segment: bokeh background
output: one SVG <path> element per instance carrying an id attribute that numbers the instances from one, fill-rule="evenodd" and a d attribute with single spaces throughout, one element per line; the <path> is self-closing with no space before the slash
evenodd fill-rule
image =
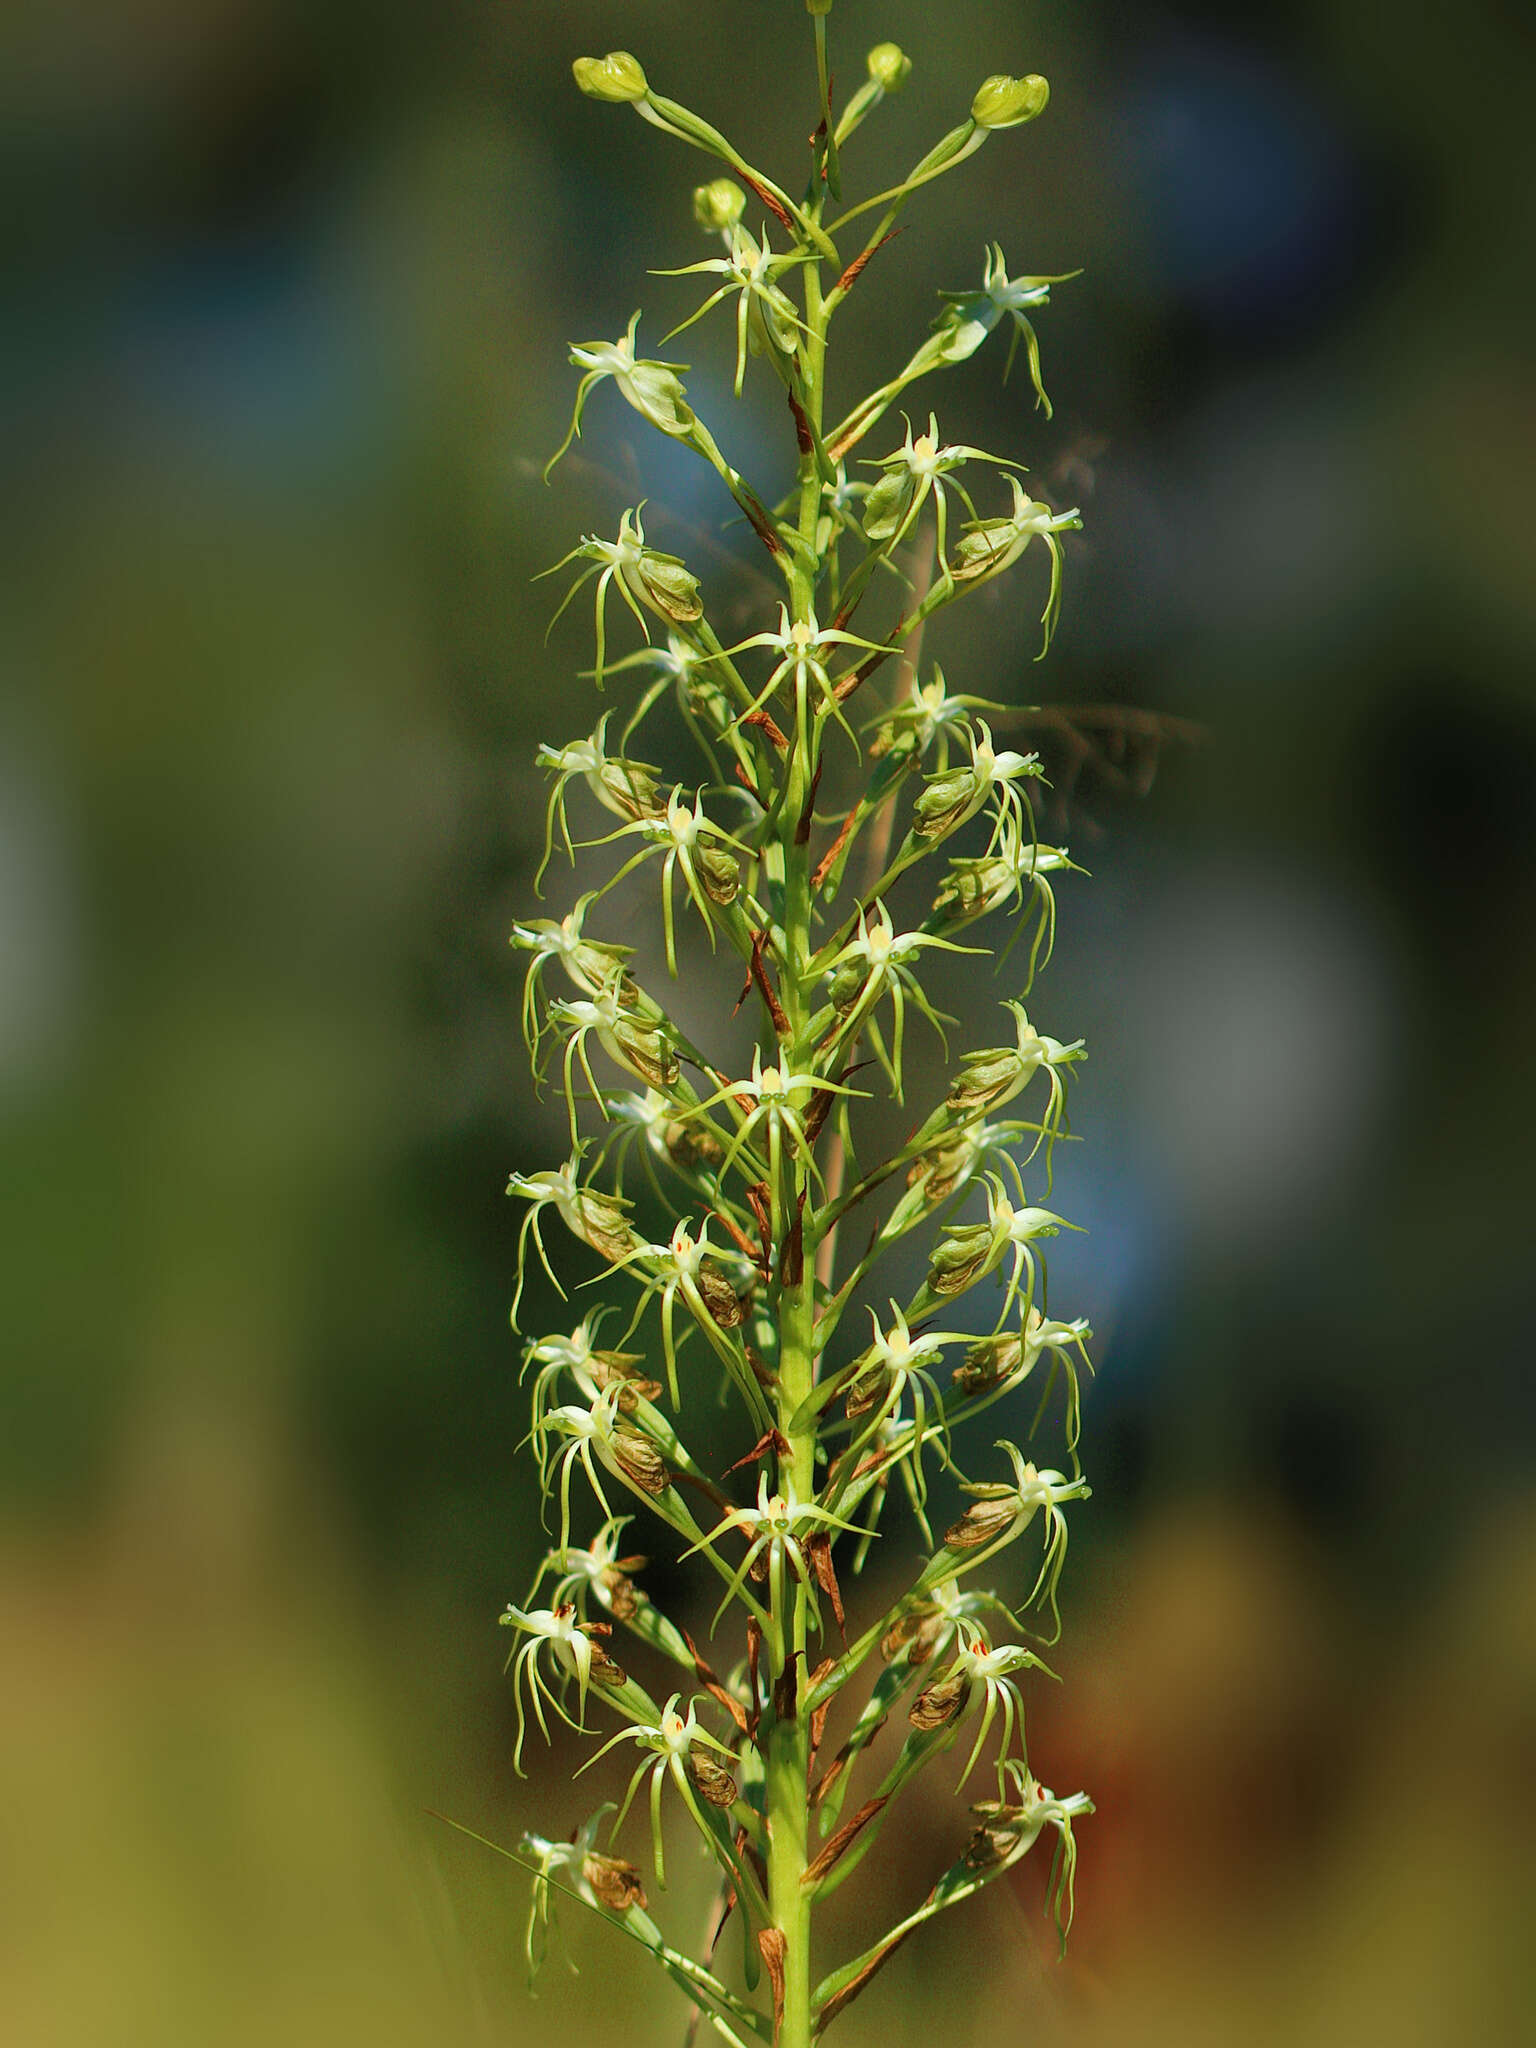
<path id="1" fill-rule="evenodd" d="M 504 1180 L 557 1155 L 560 1115 L 526 1081 L 508 929 L 528 909 L 543 798 L 532 749 L 594 722 L 579 613 L 543 642 L 551 589 L 529 578 L 647 489 L 668 500 L 722 608 L 756 601 L 725 507 L 600 393 L 577 461 L 538 483 L 570 406 L 569 340 L 617 333 L 641 302 L 652 341 L 693 302 L 645 267 L 704 256 L 687 200 L 705 162 L 570 87 L 570 56 L 622 44 L 794 186 L 811 117 L 807 28 L 797 0 L 286 7 L 269 0 L 62 0 L 0 26 L 0 151 L 8 194 L 0 414 L 6 485 L 0 726 L 0 1091 L 6 1280 L 0 1454 L 0 2035 L 22 2048 L 176 2048 L 184 2042 L 532 2043 L 571 2026 L 629 2042 L 678 2039 L 683 2015 L 633 1981 L 612 1937 L 569 1929 L 583 1974 L 524 1996 L 521 1877 L 426 1810 L 508 1843 L 531 1819 L 561 1833 L 589 1803 L 564 1774 L 519 1786 L 497 1616 L 540 1549 L 508 1311 L 518 1222 Z M 1061 776 L 1061 830 L 1094 879 L 1066 878 L 1058 953 L 1033 1005 L 1046 1027 L 1090 1040 L 1059 1204 L 1091 1229 L 1052 1265 L 1053 1303 L 1101 1332 L 1084 1436 L 1095 1500 L 1074 1519 L 1060 1688 L 1037 1696 L 1031 1757 L 1058 1790 L 1092 1789 L 1071 1954 L 1056 1964 L 1039 1870 L 904 1953 L 841 2024 L 846 2040 L 1512 2043 L 1530 2022 L 1536 1574 L 1531 1448 L 1536 549 L 1530 512 L 1531 71 L 1519 9 L 1035 0 L 837 0 L 831 26 L 845 90 L 875 39 L 902 41 L 916 71 L 850 151 L 850 176 L 887 182 L 1001 69 L 1049 74 L 1050 112 L 929 193 L 853 297 L 839 338 L 847 399 L 906 358 L 941 288 L 971 285 L 994 235 L 1018 270 L 1083 272 L 1040 320 L 1053 422 L 991 351 L 913 395 L 957 438 L 1025 453 L 1039 485 L 1084 509 L 1058 642 L 1037 669 L 1030 578 L 933 642 L 953 681 L 1022 702 L 1122 707 L 1192 723 Z M 762 382 L 733 417 L 724 326 L 690 335 L 691 391 L 740 462 L 772 488 L 790 455 Z M 937 1795 L 876 1889 L 899 1911 L 949 1858 Z M 980 1021 L 998 991 L 973 975 L 959 996 Z M 678 1886 L 683 1939 L 706 1905 Z"/>

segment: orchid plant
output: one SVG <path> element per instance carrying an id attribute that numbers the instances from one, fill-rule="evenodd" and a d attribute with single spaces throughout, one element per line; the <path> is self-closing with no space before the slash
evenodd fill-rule
<path id="1" fill-rule="evenodd" d="M 559 1090 L 571 1146 L 563 1163 L 511 1178 L 523 1213 L 514 1326 L 531 1248 L 563 1297 L 544 1227 L 557 1220 L 618 1301 L 525 1343 L 535 1409 L 530 1438 L 554 1540 L 526 1597 L 507 1606 L 521 1771 L 530 1735 L 567 1724 L 629 1770 L 621 1795 L 557 1840 L 528 1833 L 518 1853 L 535 1877 L 529 1960 L 543 1954 L 555 1900 L 575 1899 L 641 1944 L 718 2039 L 809 2048 L 913 1931 L 1008 1874 L 1043 1836 L 1055 1845 L 1048 1905 L 1066 1938 L 1084 1794 L 1059 1797 L 1036 1778 L 1026 1746 L 1027 1689 L 1056 1633 L 1069 1512 L 1089 1494 L 1076 1458 L 1088 1325 L 1047 1308 L 1046 1244 L 1070 1224 L 1044 1201 L 1082 1041 L 1050 1035 L 1010 998 L 997 1044 L 952 1055 L 926 981 L 952 957 L 1025 944 L 1027 985 L 1049 960 L 1066 849 L 1039 843 L 1031 800 L 1042 763 L 994 740 L 995 704 L 921 668 L 926 623 L 1019 564 L 1044 568 L 1043 656 L 1060 607 L 1064 536 L 1080 517 L 1029 494 L 1016 461 L 945 437 L 926 404 L 889 447 L 872 440 L 909 387 L 971 357 L 995 331 L 1024 344 L 1037 406 L 1047 412 L 1035 324 L 1060 277 L 1011 276 L 1000 245 L 985 249 L 979 285 L 945 294 L 931 332 L 897 373 L 838 418 L 827 408 L 829 333 L 916 193 L 1046 108 L 1045 79 L 997 75 L 898 185 L 852 204 L 842 198 L 856 134 L 912 68 L 895 44 L 878 45 L 846 106 L 831 101 L 827 0 L 809 0 L 818 106 L 808 183 L 796 198 L 622 52 L 575 62 L 576 85 L 712 160 L 692 212 L 724 253 L 665 269 L 706 292 L 671 334 L 717 322 L 738 395 L 755 363 L 783 388 L 794 436 L 794 482 L 781 497 L 748 484 L 689 402 L 682 364 L 643 354 L 638 312 L 619 339 L 574 344 L 575 412 L 550 470 L 614 398 L 714 470 L 764 552 L 776 595 L 760 630 L 721 637 L 699 575 L 649 541 L 638 505 L 563 558 L 578 570 L 559 611 L 594 578 L 595 685 L 640 688 L 586 738 L 539 750 L 551 783 L 541 876 L 581 845 L 613 868 L 565 914 L 515 928 L 528 963 L 522 1022 L 536 1074 Z M 817 1908 L 855 1873 L 918 1774 L 956 1749 L 957 1789 L 976 1778 L 991 1744 L 986 1797 L 957 1828 L 953 1858 L 899 1923 L 831 1965 L 816 1949 Z M 650 893 L 667 976 L 702 939 L 754 1007 L 756 1035 L 745 1056 L 694 1043 L 605 920 L 619 887 Z M 677 1826 L 710 1858 L 741 1944 L 691 1959 L 651 1917 Z M 918 1018 L 952 1061 L 943 1097 L 880 1157 L 877 1093 L 902 1105 Z M 694 1635 L 659 1610 L 640 1583 L 637 1520 L 701 1579 Z M 671 709 L 700 757 L 697 779 L 674 783 L 630 751 L 638 728 Z M 1059 1413 L 1063 1447 L 1054 1462 L 1006 1436 L 976 1462 L 964 1425 L 984 1410 L 1019 1411 L 1025 1444 Z M 1015 1549 L 1023 1562 L 1013 1592 L 982 1590 L 972 1575 Z M 916 1290 L 876 1267 L 927 1239 Z M 937 1537 L 929 1516 L 940 1481 L 970 1502 Z M 613 593 L 642 643 L 613 659 Z M 894 1480 L 910 1514 L 908 1552 L 885 1509 Z M 626 1856 L 640 1808 L 649 1821 L 649 1856 Z M 851 1785 L 872 1780 L 846 1820 Z"/>

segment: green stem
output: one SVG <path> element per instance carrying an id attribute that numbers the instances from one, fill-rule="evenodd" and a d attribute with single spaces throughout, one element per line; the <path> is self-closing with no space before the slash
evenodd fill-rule
<path id="1" fill-rule="evenodd" d="M 811 1893 L 802 1881 L 811 1856 L 808 1777 L 809 1719 L 806 1696 L 809 1595 L 795 1573 L 781 1575 L 780 1666 L 775 1672 L 774 1718 L 768 1732 L 765 1785 L 768 1837 L 769 1906 L 774 1926 L 784 1938 L 783 2007 L 778 2037 L 780 2048 L 810 2048 L 812 2036 Z M 783 898 L 784 971 L 781 992 L 789 1024 L 791 1067 L 803 1072 L 815 1058 L 809 1024 L 815 1006 L 809 848 L 797 830 L 811 793 L 821 721 L 796 717 L 777 835 Z M 778 1488 L 806 1502 L 815 1495 L 815 1415 L 792 1430 L 791 1423 L 810 1395 L 815 1378 L 815 1243 L 808 1231 L 794 1267 L 781 1279 L 778 1426 L 789 1446 L 779 1459 Z M 797 530 L 802 545 L 791 581 L 794 620 L 807 621 L 814 608 L 816 580 L 815 540 L 822 486 L 815 446 L 803 451 L 799 461 Z M 814 437 L 821 432 L 826 326 L 819 265 L 812 262 L 803 271 L 808 338 L 804 350 L 804 406 Z M 814 1211 L 815 1190 L 806 1163 L 785 1145 L 780 1170 L 782 1196 L 776 1204 L 790 1234 Z M 782 1268 L 786 1244 L 777 1245 Z"/>

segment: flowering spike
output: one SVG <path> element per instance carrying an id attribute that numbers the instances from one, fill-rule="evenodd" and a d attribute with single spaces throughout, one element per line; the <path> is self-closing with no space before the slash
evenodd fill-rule
<path id="1" fill-rule="evenodd" d="M 949 991 L 974 974 L 970 926 L 1002 913 L 1001 967 L 1022 939 L 1025 991 L 1050 963 L 1067 849 L 1040 840 L 1033 801 L 1041 758 L 1006 741 L 1010 711 L 985 684 L 919 661 L 921 633 L 1041 540 L 1050 559 L 1043 655 L 1060 613 L 1064 537 L 1082 522 L 1026 492 L 1019 459 L 941 437 L 936 412 L 908 412 L 900 445 L 861 463 L 852 453 L 917 379 L 964 361 L 1004 327 L 1048 418 L 1034 319 L 1061 278 L 1010 273 L 1000 245 L 988 243 L 980 287 L 952 294 L 901 369 L 833 425 L 824 414 L 830 324 L 915 195 L 1046 105 L 1045 80 L 994 75 L 897 185 L 838 210 L 860 127 L 913 69 L 897 44 L 876 43 L 841 114 L 832 105 L 831 0 L 808 0 L 817 105 L 809 166 L 775 182 L 702 115 L 656 91 L 628 52 L 575 61 L 576 85 L 712 159 L 692 208 L 715 253 L 659 274 L 697 279 L 698 299 L 660 346 L 722 308 L 715 379 L 742 394 L 750 361 L 773 371 L 792 489 L 775 501 L 729 463 L 683 385 L 688 364 L 639 354 L 639 313 L 619 338 L 573 344 L 573 412 L 550 471 L 595 418 L 588 403 L 606 383 L 662 437 L 708 462 L 770 557 L 737 581 L 742 606 L 711 618 L 698 577 L 646 538 L 643 498 L 554 564 L 572 575 L 550 627 L 590 585 L 594 655 L 581 680 L 636 685 L 585 737 L 540 745 L 545 832 L 535 891 L 563 855 L 583 870 L 575 906 L 514 927 L 527 964 L 520 1018 L 537 1086 L 557 1093 L 571 1149 L 562 1165 L 510 1175 L 519 1202 L 514 1325 L 532 1255 L 560 1297 L 570 1283 L 544 1232 L 552 1216 L 593 1258 L 576 1278 L 606 1300 L 521 1348 L 547 1545 L 527 1595 L 506 1607 L 519 1772 L 533 1731 L 589 1738 L 586 1768 L 622 1754 L 625 1782 L 566 1842 L 531 1834 L 530 1962 L 542 1956 L 560 1891 L 624 1928 L 728 2043 L 808 2048 L 911 1932 L 1006 1873 L 1043 1836 L 1056 1847 L 1048 1897 L 1062 1932 L 1070 1921 L 1081 1794 L 1059 1799 L 1033 1778 L 1025 1724 L 1031 1671 L 1050 1676 L 1015 1616 L 1057 1631 L 1069 1511 L 1090 1494 L 1077 1460 L 1090 1328 L 1046 1301 L 1045 1246 L 1074 1223 L 1045 1204 L 1081 1040 L 1050 1037 L 1010 998 L 1002 1043 L 961 1051 L 892 1149 L 868 1098 L 918 1092 L 915 1013 L 950 1057 Z M 953 1749 L 959 1785 L 994 1778 L 922 1906 L 815 1985 L 809 1955 L 817 1904 L 856 1874 L 918 1773 Z M 691 1827 L 741 1928 L 743 1994 L 665 1941 L 617 1839 L 641 1807 L 657 1889 L 665 1888 L 672 1821 Z M 684 1573 L 714 1581 L 709 1659 L 646 1590 L 647 1523 Z M 1028 1393 L 1027 1450 L 1001 1438 L 1002 1476 L 979 1479 L 966 1435 L 978 1414 Z M 828 1711 L 868 1662 L 877 1671 L 828 1761 Z M 610 657 L 611 596 L 639 627 L 641 643 Z M 917 1292 L 876 1268 L 908 1236 Z M 935 1467 L 967 1496 L 947 1526 L 936 1511 Z M 889 1565 L 882 1593 L 857 1575 L 877 1540 Z M 976 1577 L 994 1559 L 1014 1577 L 995 1592 Z M 953 1307 L 975 1288 L 987 1312 L 962 1318 Z"/>

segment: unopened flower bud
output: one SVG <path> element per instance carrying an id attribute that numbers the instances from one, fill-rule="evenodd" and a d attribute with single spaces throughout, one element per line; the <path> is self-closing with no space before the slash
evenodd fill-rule
<path id="1" fill-rule="evenodd" d="M 806 0 L 807 13 L 813 17 L 829 15 L 832 9 L 833 0 Z"/>
<path id="2" fill-rule="evenodd" d="M 885 92 L 893 93 L 899 90 L 906 81 L 912 68 L 911 61 L 896 43 L 883 41 L 869 51 L 866 59 L 869 78 Z"/>
<path id="3" fill-rule="evenodd" d="M 583 93 L 597 100 L 613 103 L 634 103 L 647 98 L 649 89 L 644 71 L 637 59 L 628 52 L 614 51 L 600 59 L 585 57 L 574 60 L 572 68 L 576 84 Z"/>
<path id="4" fill-rule="evenodd" d="M 634 1906 L 644 1910 L 648 1902 L 638 1869 L 627 1860 L 589 1851 L 582 1859 L 582 1877 L 602 1905 L 615 1912 L 623 1912 Z"/>
<path id="5" fill-rule="evenodd" d="M 978 126 L 988 130 L 1010 128 L 1033 119 L 1045 109 L 1049 95 L 1048 80 L 1034 73 L 1021 78 L 998 74 L 986 79 L 973 98 L 971 114 Z"/>
<path id="6" fill-rule="evenodd" d="M 746 193 L 733 179 L 721 177 L 695 188 L 692 199 L 694 217 L 700 226 L 710 231 L 725 231 L 739 222 L 745 209 Z"/>

